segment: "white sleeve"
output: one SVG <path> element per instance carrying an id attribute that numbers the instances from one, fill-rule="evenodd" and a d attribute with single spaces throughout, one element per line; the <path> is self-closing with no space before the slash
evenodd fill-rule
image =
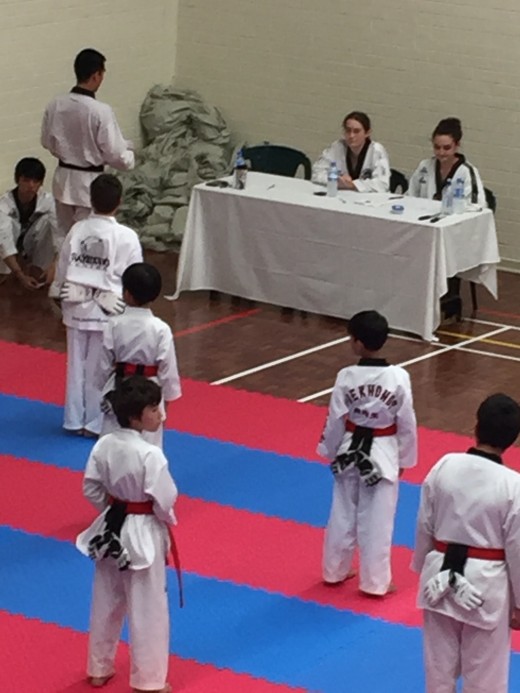
<path id="1" fill-rule="evenodd" d="M 43 148 L 49 150 L 53 154 L 51 147 L 51 140 L 50 136 L 48 120 L 49 120 L 48 107 L 47 107 L 44 113 L 42 121 L 40 142 Z"/>
<path id="2" fill-rule="evenodd" d="M 148 454 L 150 456 L 146 463 L 146 471 L 144 492 L 154 500 L 154 513 L 158 519 L 168 524 L 175 524 L 173 508 L 178 495 L 178 491 L 175 483 L 169 472 L 166 458 L 163 453 L 159 448 L 154 446 Z"/>
<path id="3" fill-rule="evenodd" d="M 506 561 L 515 608 L 520 608 L 520 493 L 516 487 L 510 501 L 504 525 L 504 547 L 506 555 Z"/>
<path id="4" fill-rule="evenodd" d="M 419 508 L 416 530 L 415 546 L 410 568 L 417 573 L 421 572 L 428 553 L 433 550 L 434 530 L 433 522 L 434 520 L 434 481 L 436 474 L 436 465 L 430 472 L 426 478 L 421 489 L 420 503 Z"/>
<path id="5" fill-rule="evenodd" d="M 98 444 L 96 444 L 93 449 L 89 457 L 86 467 L 83 482 L 83 494 L 86 499 L 100 511 L 102 511 L 107 507 L 109 495 L 106 490 L 101 477 L 98 467 L 98 462 L 96 457 L 98 448 Z"/>
<path id="6" fill-rule="evenodd" d="M 97 136 L 97 143 L 103 155 L 106 164 L 118 170 L 129 170 L 133 168 L 135 164 L 134 152 L 128 148 L 128 142 L 124 139 L 114 114 L 111 108 L 107 106 L 107 112 L 102 115 Z"/>
<path id="7" fill-rule="evenodd" d="M 405 371 L 405 381 L 401 387 L 402 395 L 402 402 L 396 414 L 397 437 L 399 452 L 399 466 L 401 469 L 408 468 L 415 466 L 417 462 L 417 426 L 416 417 L 413 405 L 413 398 L 409 374 Z"/>
<path id="8" fill-rule="evenodd" d="M 331 163 L 335 161 L 333 147 L 331 146 L 323 150 L 323 151 L 319 159 L 313 164 L 312 171 L 312 182 L 321 185 L 326 185 L 328 173 Z"/>
<path id="9" fill-rule="evenodd" d="M 345 417 L 348 413 L 348 409 L 343 396 L 344 389 L 340 384 L 340 375 L 338 374 L 330 400 L 328 414 L 324 429 L 319 443 L 317 447 L 318 454 L 329 460 L 334 460 L 343 438 L 345 434 Z"/>
<path id="10" fill-rule="evenodd" d="M 137 233 L 132 239 L 131 243 L 128 250 L 127 261 L 127 267 L 135 263 L 139 263 L 143 262 L 143 253 L 141 244 Z"/>
<path id="11" fill-rule="evenodd" d="M 390 164 L 388 155 L 383 145 L 377 144 L 377 148 L 374 144 L 374 164 L 372 172 L 372 177 L 368 179 L 357 179 L 353 181 L 355 188 L 360 192 L 388 192 L 390 185 Z"/>
<path id="12" fill-rule="evenodd" d="M 483 184 L 479 172 L 475 167 L 468 163 L 464 166 L 465 174 L 465 186 L 464 195 L 467 203 L 472 204 L 477 204 L 487 209 L 487 203 Z M 476 200 L 473 199 L 473 192 L 474 186 L 476 189 Z"/>
<path id="13" fill-rule="evenodd" d="M 157 356 L 158 356 L 158 379 L 161 387 L 164 400 L 168 402 L 178 399 L 182 394 L 174 343 L 173 336 L 169 327 L 165 324 L 165 329 L 160 332 Z"/>
<path id="14" fill-rule="evenodd" d="M 65 282 L 68 267 L 71 248 L 71 238 L 74 227 L 74 225 L 67 235 L 61 247 L 56 268 L 54 283 L 60 286 Z"/>
<path id="15" fill-rule="evenodd" d="M 57 255 L 59 253 L 63 244 L 64 240 L 59 230 L 56 214 L 54 199 L 48 212 L 48 217 L 54 251 Z"/>
<path id="16" fill-rule="evenodd" d="M 100 390 L 103 390 L 114 370 L 115 364 L 115 359 L 113 339 L 113 318 L 109 318 L 103 330 L 103 341 L 100 359 L 95 374 L 95 383 Z"/>
<path id="17" fill-rule="evenodd" d="M 423 166 L 421 162 L 414 172 L 410 178 L 409 183 L 409 187 L 407 193 L 408 196 L 418 197 L 422 197 L 422 186 L 420 182 L 421 177 L 423 174 Z"/>
<path id="18" fill-rule="evenodd" d="M 11 218 L 4 213 L 0 211 L 0 260 L 17 254 L 17 250 L 13 235 Z"/>

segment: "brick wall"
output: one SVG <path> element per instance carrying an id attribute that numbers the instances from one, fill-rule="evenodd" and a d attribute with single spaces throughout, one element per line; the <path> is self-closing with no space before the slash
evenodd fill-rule
<path id="1" fill-rule="evenodd" d="M 337 135 L 343 115 L 352 109 L 366 110 L 372 117 L 375 137 L 388 147 L 392 165 L 410 174 L 420 159 L 431 154 L 430 135 L 439 118 L 455 114 L 463 120 L 465 154 L 479 169 L 486 185 L 496 192 L 498 200 L 497 222 L 504 265 L 520 263 L 520 239 L 518 215 L 520 211 L 520 41 L 520 3 L 516 0 L 362 0 L 180 0 L 176 66 L 176 85 L 198 89 L 203 96 L 220 107 L 237 136 L 255 144 L 265 139 L 301 148 L 313 158 Z"/>
<path id="2" fill-rule="evenodd" d="M 75 82 L 72 65 L 75 55 L 84 47 L 98 48 L 107 58 L 107 73 L 98 95 L 99 99 L 107 102 L 114 108 L 125 137 L 139 141 L 138 112 L 147 90 L 157 82 L 171 82 L 174 70 L 177 17 L 177 0 L 21 0 L 0 0 L 0 81 L 2 89 L 2 107 L 0 113 L 0 192 L 11 186 L 14 163 L 23 156 L 39 156 L 49 168 L 46 186 L 49 190 L 54 161 L 39 145 L 41 117 L 46 104 L 55 95 L 69 90 Z"/>

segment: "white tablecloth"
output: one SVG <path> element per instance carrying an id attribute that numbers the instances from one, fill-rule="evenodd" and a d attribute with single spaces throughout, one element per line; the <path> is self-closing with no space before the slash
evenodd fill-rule
<path id="1" fill-rule="evenodd" d="M 494 218 L 490 210 L 453 215 L 433 224 L 417 217 L 440 211 L 440 202 L 415 198 L 394 199 L 388 194 L 366 194 L 339 191 L 337 199 L 313 195 L 319 188 L 308 181 L 249 172 L 246 190 L 221 189 L 201 184 L 193 189 L 178 268 L 176 298 L 184 290 L 212 289 L 245 298 L 346 319 L 361 310 L 374 308 L 385 315 L 393 328 L 411 332 L 430 340 L 440 320 L 439 298 L 447 291 L 447 278 L 456 275 L 481 283 L 496 297 L 496 268 L 499 258 Z M 405 213 L 397 215 L 390 212 L 393 204 L 403 204 Z"/>

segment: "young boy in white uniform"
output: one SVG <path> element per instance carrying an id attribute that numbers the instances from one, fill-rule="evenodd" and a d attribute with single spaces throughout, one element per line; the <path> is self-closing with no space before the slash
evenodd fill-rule
<path id="1" fill-rule="evenodd" d="M 109 319 L 104 331 L 102 357 L 97 371 L 98 383 L 102 389 L 102 395 L 110 399 L 114 390 L 124 378 L 134 374 L 140 374 L 153 379 L 160 385 L 164 400 L 161 404 L 164 417 L 167 404 L 181 396 L 181 388 L 172 330 L 166 323 L 153 314 L 150 305 L 160 294 L 162 286 L 161 275 L 155 267 L 146 263 L 135 263 L 125 270 L 122 277 L 123 295 L 126 305 L 124 313 Z M 109 405 L 104 413 L 102 435 L 115 430 L 118 426 L 116 418 Z M 146 440 L 162 447 L 163 429 L 162 423 L 156 432 L 142 432 Z"/>
<path id="2" fill-rule="evenodd" d="M 31 289 L 38 288 L 44 283 L 50 283 L 54 270 L 55 260 L 58 249 L 58 238 L 54 200 L 52 195 L 41 190 L 46 171 L 42 161 L 32 157 L 25 157 L 16 164 L 14 175 L 16 187 L 0 196 L 0 281 L 8 274 L 13 273 L 24 286 Z"/>
<path id="3" fill-rule="evenodd" d="M 63 321 L 67 329 L 67 375 L 64 429 L 91 436 L 100 434 L 102 420 L 100 388 L 96 384 L 96 374 L 101 356 L 103 330 L 110 314 L 115 314 L 124 310 L 121 279 L 124 270 L 131 264 L 142 261 L 142 251 L 138 236 L 133 230 L 118 223 L 114 216 L 121 202 L 122 186 L 118 179 L 109 174 L 102 174 L 91 183 L 91 200 L 94 213 L 86 219 L 75 224 L 69 232 L 61 250 L 55 278 L 49 296 L 61 298 Z"/>
<path id="4" fill-rule="evenodd" d="M 409 375 L 402 367 L 390 365 L 379 354 L 387 339 L 389 330 L 387 320 L 375 311 L 363 311 L 352 317 L 348 327 L 353 352 L 360 357 L 358 364 L 343 369 L 338 373 L 331 397 L 327 421 L 317 452 L 331 461 L 334 483 L 332 506 L 324 540 L 323 557 L 323 579 L 328 584 L 338 584 L 355 574 L 351 569 L 355 547 L 359 548 L 360 570 L 360 591 L 369 595 L 381 596 L 394 590 L 391 578 L 391 545 L 398 492 L 398 480 L 403 470 L 416 465 L 416 423 Z"/>
<path id="5" fill-rule="evenodd" d="M 412 568 L 421 573 L 418 606 L 424 610 L 424 640 L 427 693 L 455 693 L 458 678 L 462 676 L 464 693 L 507 693 L 510 650 L 510 627 L 520 629 L 520 474 L 503 466 L 501 455 L 516 439 L 520 431 L 520 406 L 506 395 L 496 394 L 487 398 L 478 408 L 475 432 L 476 446 L 463 453 L 448 454 L 440 459 L 427 476 L 422 488 L 415 549 Z"/>
<path id="6" fill-rule="evenodd" d="M 168 463 L 160 449 L 144 440 L 142 431 L 154 431 L 161 423 L 161 391 L 157 384 L 141 376 L 133 376 L 121 384 L 113 404 L 121 429 L 102 437 L 95 445 L 88 460 L 83 483 L 84 496 L 102 513 L 91 526 L 77 538 L 77 549 L 96 560 L 91 615 L 87 672 L 90 684 L 100 688 L 115 674 L 114 663 L 124 618 L 128 618 L 130 637 L 131 668 L 130 685 L 135 692 L 166 693 L 172 689 L 166 682 L 169 652 L 169 614 L 166 587 L 166 558 L 169 552 L 169 526 L 176 524 L 173 506 L 177 497 L 177 488 L 168 470 Z"/>

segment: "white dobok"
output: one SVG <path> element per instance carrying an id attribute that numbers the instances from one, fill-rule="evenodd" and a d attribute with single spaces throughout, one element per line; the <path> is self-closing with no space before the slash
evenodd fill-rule
<path id="1" fill-rule="evenodd" d="M 322 152 L 321 156 L 313 165 L 312 182 L 322 185 L 327 184 L 327 178 L 331 163 L 335 163 L 340 174 L 348 174 L 352 177 L 355 188 L 360 192 L 389 192 L 390 176 L 390 165 L 388 155 L 383 145 L 377 142 L 370 142 L 362 159 L 358 162 L 359 176 L 349 174 L 347 163 L 348 148 L 344 140 L 338 139 Z"/>

